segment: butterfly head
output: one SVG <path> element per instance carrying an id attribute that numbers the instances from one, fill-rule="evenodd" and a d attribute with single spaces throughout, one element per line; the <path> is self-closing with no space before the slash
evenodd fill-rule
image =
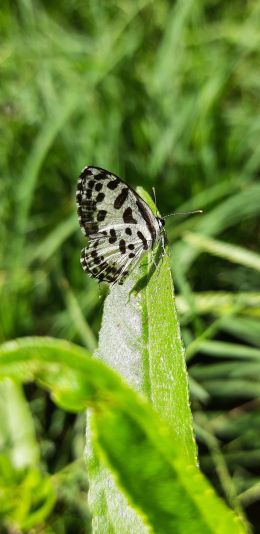
<path id="1" fill-rule="evenodd" d="M 163 232 L 163 229 L 165 225 L 165 219 L 163 218 L 157 217 L 158 224 L 161 232 L 162 230 Z"/>

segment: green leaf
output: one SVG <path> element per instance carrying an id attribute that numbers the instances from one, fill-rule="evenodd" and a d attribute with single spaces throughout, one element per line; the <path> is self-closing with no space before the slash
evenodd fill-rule
<path id="1" fill-rule="evenodd" d="M 156 410 L 167 422 L 172 430 L 172 438 L 181 448 L 188 464 L 196 465 L 197 459 L 188 394 L 188 385 L 184 350 L 178 321 L 168 253 L 168 248 L 162 259 L 162 251 L 159 246 L 154 252 L 144 257 L 141 264 L 122 286 L 113 286 L 105 302 L 103 318 L 99 339 L 99 357 L 125 377 L 128 382 L 150 400 Z M 142 533 L 142 527 L 122 497 L 114 489 L 112 495 L 105 490 L 108 484 L 111 489 L 112 482 L 108 473 L 97 467 L 92 481 L 90 478 L 90 497 L 93 501 L 93 514 L 97 510 L 99 498 L 94 493 L 100 490 L 101 479 L 106 495 L 110 518 L 116 531 L 129 528 L 133 532 Z M 138 192 L 155 211 L 155 207 L 144 189 L 139 188 Z M 122 513 L 124 518 L 124 527 L 121 522 Z M 100 522 L 97 531 L 102 527 Z M 104 514 L 107 520 L 108 514 Z M 158 264 L 156 269 L 154 263 Z"/>
<path id="2" fill-rule="evenodd" d="M 106 300 L 104 308 L 103 320 L 99 338 L 99 353 L 101 358 L 126 378 L 128 382 L 144 393 L 151 401 L 156 410 L 171 426 L 175 440 L 180 443 L 187 456 L 187 460 L 195 465 L 197 461 L 192 425 L 192 420 L 188 397 L 188 386 L 184 348 L 181 336 L 175 303 L 175 299 L 168 252 L 161 258 L 162 251 L 159 247 L 154 253 L 154 261 L 158 264 L 156 269 L 152 259 L 152 253 L 141 261 L 141 268 L 132 274 L 123 286 L 114 286 Z M 139 192 L 150 206 L 155 209 L 154 205 L 146 192 L 139 187 Z"/>
<path id="3" fill-rule="evenodd" d="M 161 533 L 169 532 L 216 533 L 232 533 L 236 534 L 245 532 L 243 524 L 215 493 L 209 484 L 192 461 L 187 462 L 187 455 L 176 441 L 172 440 L 172 429 L 166 425 L 152 409 L 148 402 L 131 389 L 110 369 L 101 362 L 90 358 L 87 351 L 65 341 L 48 338 L 25 338 L 3 344 L 0 348 L 0 377 L 10 376 L 18 380 L 35 380 L 49 390 L 57 403 L 75 411 L 89 406 L 94 410 L 93 427 L 93 437 L 102 458 L 112 469 L 115 477 L 135 509 L 139 511 L 152 532 Z"/>

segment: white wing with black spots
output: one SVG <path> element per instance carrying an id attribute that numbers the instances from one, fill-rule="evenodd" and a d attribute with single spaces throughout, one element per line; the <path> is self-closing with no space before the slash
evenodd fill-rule
<path id="1" fill-rule="evenodd" d="M 113 283 L 117 282 L 121 285 L 127 276 L 133 269 L 143 254 L 144 250 L 142 241 L 140 240 L 133 243 L 125 244 L 125 250 L 120 250 L 117 243 L 112 245 L 107 243 L 107 239 L 100 238 L 99 240 L 91 240 L 89 246 L 84 248 L 81 252 L 81 263 L 82 267 L 89 275 L 102 281 Z"/>
<path id="2" fill-rule="evenodd" d="M 86 167 L 82 171 L 78 181 L 76 196 L 77 208 L 80 225 L 83 232 L 90 240 L 89 247 L 83 249 L 81 256 L 81 263 L 84 270 L 91 276 L 103 281 L 122 284 L 125 278 L 134 267 L 145 252 L 153 247 L 160 238 L 164 221 L 154 215 L 149 207 L 136 192 L 115 175 L 103 169 L 96 167 Z"/>

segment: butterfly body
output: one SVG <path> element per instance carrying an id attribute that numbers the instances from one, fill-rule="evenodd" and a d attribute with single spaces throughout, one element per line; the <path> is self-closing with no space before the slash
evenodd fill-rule
<path id="1" fill-rule="evenodd" d="M 84 248 L 81 253 L 81 264 L 84 270 L 91 276 L 101 281 L 122 284 L 127 276 L 134 268 L 142 256 L 148 251 L 153 249 L 160 240 L 164 243 L 164 219 L 155 216 L 150 208 L 140 196 L 117 176 L 99 167 L 88 166 L 83 169 L 78 180 L 76 199 L 79 221 L 82 231 L 89 239 L 89 246 Z"/>

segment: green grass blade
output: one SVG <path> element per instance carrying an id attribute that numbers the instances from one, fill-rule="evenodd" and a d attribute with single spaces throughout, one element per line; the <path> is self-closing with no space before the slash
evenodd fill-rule
<path id="1" fill-rule="evenodd" d="M 199 345 L 198 350 L 201 352 L 210 356 L 225 358 L 229 357 L 239 359 L 245 358 L 260 361 L 260 349 L 235 343 L 231 343 L 219 341 L 211 340 L 205 340 Z"/>
<path id="2" fill-rule="evenodd" d="M 239 397 L 245 399 L 253 399 L 260 396 L 260 383 L 245 379 L 223 380 L 223 378 L 220 380 L 216 379 L 212 380 L 206 380 L 202 382 L 203 387 L 209 392 L 209 394 L 217 398 L 221 398 L 224 397 L 225 399 L 230 398 L 230 399 Z"/>
<path id="3" fill-rule="evenodd" d="M 233 310 L 239 308 L 242 313 L 253 316 L 260 316 L 260 293 L 251 291 L 238 293 L 219 291 L 206 291 L 208 292 L 193 293 L 193 297 L 197 313 L 204 315 L 204 314 L 211 313 L 215 315 L 224 315 L 229 313 Z M 186 300 L 180 294 L 176 298 L 177 310 L 182 314 L 187 314 L 189 310 Z"/>
<path id="4" fill-rule="evenodd" d="M 189 232 L 189 233 L 184 234 L 184 240 L 199 250 L 207 252 L 216 256 L 218 256 L 228 260 L 228 261 L 242 265 L 260 271 L 260 256 L 255 253 L 245 249 L 231 244 L 218 241 L 202 235 Z"/>
<path id="5" fill-rule="evenodd" d="M 230 333 L 238 338 L 255 345 L 260 347 L 260 338 L 259 319 L 252 318 L 246 317 L 234 317 L 228 316 L 222 325 L 222 329 L 226 332 Z"/>
<path id="6" fill-rule="evenodd" d="M 67 280 L 63 279 L 61 285 L 64 292 L 64 296 L 69 315 L 69 316 L 81 338 L 82 341 L 88 350 L 92 351 L 96 350 L 97 342 L 93 332 L 84 316 L 78 301 L 74 293 L 68 284 Z"/>
<path id="7" fill-rule="evenodd" d="M 255 184 L 244 191 L 240 192 L 224 201 L 208 213 L 205 214 L 199 219 L 194 224 L 196 232 L 204 234 L 207 236 L 212 236 L 220 234 L 221 232 L 237 223 L 243 218 L 245 219 L 257 216 L 260 212 L 260 186 Z M 182 265 L 182 269 L 186 272 L 189 267 L 198 255 L 198 251 L 183 242 L 181 242 L 175 245 L 174 254 L 175 261 L 177 261 Z"/>
<path id="8" fill-rule="evenodd" d="M 232 380 L 232 378 L 245 378 L 247 377 L 252 380 L 252 383 L 257 382 L 257 378 L 260 374 L 260 362 L 239 362 L 239 366 L 237 362 L 227 362 L 223 363 L 216 363 L 209 366 L 199 364 L 192 367 L 191 373 L 193 377 L 200 381 L 213 378 L 214 379 L 221 378 L 226 381 L 228 380 Z"/>
<path id="9" fill-rule="evenodd" d="M 22 468 L 28 466 L 35 466 L 39 461 L 40 452 L 37 442 L 31 413 L 20 385 L 9 379 L 0 382 L 0 417 L 1 421 L 0 434 L 0 445 L 1 453 L 7 455 L 15 467 Z"/>
<path id="10" fill-rule="evenodd" d="M 47 260 L 60 248 L 63 243 L 78 227 L 78 222 L 75 214 L 73 212 L 73 215 L 64 221 L 63 221 L 56 227 L 45 237 L 41 243 L 37 245 L 32 248 L 28 255 L 28 264 L 36 260 L 42 261 L 43 262 Z"/>
<path id="11" fill-rule="evenodd" d="M 27 229 L 27 223 L 30 207 L 32 203 L 33 195 L 40 169 L 46 155 L 59 131 L 60 131 L 74 110 L 79 99 L 78 95 L 74 94 L 67 98 L 59 108 L 54 116 L 51 116 L 40 132 L 28 157 L 21 180 L 19 180 L 17 188 L 17 201 L 16 220 L 18 235 L 20 236 L 19 247 L 16 241 L 16 257 L 21 249 L 25 238 L 25 233 Z"/>

